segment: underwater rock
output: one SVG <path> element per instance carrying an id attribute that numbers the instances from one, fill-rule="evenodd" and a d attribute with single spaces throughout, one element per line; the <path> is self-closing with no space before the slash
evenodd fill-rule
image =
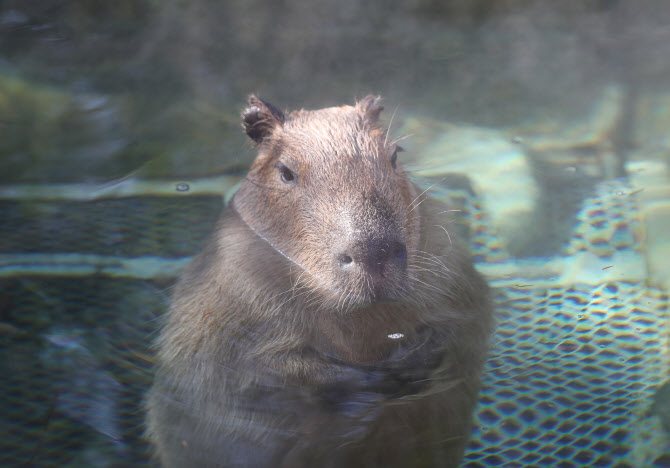
<path id="1" fill-rule="evenodd" d="M 413 175 L 435 179 L 453 174 L 465 174 L 472 180 L 472 187 L 482 202 L 484 209 L 490 214 L 491 222 L 502 239 L 503 244 L 510 242 L 517 234 L 527 226 L 535 206 L 538 191 L 530 166 L 522 148 L 516 144 L 503 132 L 491 129 L 469 126 L 459 126 L 412 117 L 407 119 L 399 130 L 400 134 L 408 135 L 407 139 L 402 140 L 402 145 L 408 147 L 410 155 L 406 158 L 412 162 L 406 164 Z"/>
<path id="2" fill-rule="evenodd" d="M 540 122 L 534 122 L 521 128 L 512 129 L 514 133 L 522 136 L 524 144 L 533 160 L 557 168 L 564 169 L 577 167 L 591 177 L 603 179 L 610 179 L 621 175 L 621 156 L 617 152 L 615 135 L 620 126 L 624 115 L 626 94 L 624 88 L 616 84 L 608 84 L 590 104 L 583 116 L 562 115 Z"/>
<path id="3" fill-rule="evenodd" d="M 659 418 L 663 427 L 666 432 L 670 433 L 670 381 L 660 386 L 654 395 L 652 410 Z"/>
<path id="4" fill-rule="evenodd" d="M 66 90 L 37 84 L 16 76 L 5 76 L 0 73 L 0 121 L 3 127 L 12 131 L 5 131 L 0 141 L 0 152 L 3 156 L 4 169 L 0 179 L 11 182 L 65 180 L 103 172 L 101 167 L 113 163 L 118 151 L 128 143 L 124 119 L 123 105 L 103 95 L 91 93 L 74 94 Z"/>
<path id="5" fill-rule="evenodd" d="M 670 91 L 663 92 L 639 92 L 634 107 L 634 121 L 632 139 L 632 146 L 637 149 L 631 157 L 638 160 L 649 159 L 658 159 L 665 162 L 666 166 L 670 164 L 670 134 L 668 130 L 670 126 Z"/>
<path id="6" fill-rule="evenodd" d="M 626 167 L 633 190 L 638 200 L 640 215 L 645 230 L 644 249 L 648 271 L 648 280 L 651 285 L 670 289 L 670 226 L 670 170 L 665 162 L 656 160 L 649 160 L 645 161 L 631 161 Z"/>

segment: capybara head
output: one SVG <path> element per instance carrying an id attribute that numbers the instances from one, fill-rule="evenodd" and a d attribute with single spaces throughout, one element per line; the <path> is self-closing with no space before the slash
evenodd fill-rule
<path id="1" fill-rule="evenodd" d="M 417 193 L 397 160 L 398 147 L 377 124 L 382 107 L 377 96 L 368 96 L 353 106 L 334 107 L 313 111 L 297 111 L 286 115 L 272 105 L 253 95 L 242 115 L 244 128 L 248 136 L 258 144 L 258 155 L 233 201 L 234 208 L 249 227 L 285 257 L 299 267 L 294 269 L 296 282 L 344 311 L 377 301 L 402 299 L 409 296 L 413 286 L 412 266 L 419 236 L 419 213 L 415 210 Z"/>

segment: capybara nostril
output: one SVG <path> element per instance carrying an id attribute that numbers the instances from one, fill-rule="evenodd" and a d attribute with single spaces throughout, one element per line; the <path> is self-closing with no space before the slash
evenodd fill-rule
<path id="1" fill-rule="evenodd" d="M 407 249 L 405 244 L 400 242 L 396 242 L 392 249 L 392 255 L 395 262 L 404 269 L 407 265 Z"/>
<path id="2" fill-rule="evenodd" d="M 338 254 L 337 256 L 336 254 L 336 259 L 340 267 L 346 267 L 350 266 L 353 262 L 353 260 L 351 256 L 347 254 Z"/>
<path id="3" fill-rule="evenodd" d="M 399 241 L 392 241 L 390 242 L 373 238 L 369 238 L 371 239 L 355 241 L 344 250 L 345 253 L 336 254 L 335 258 L 338 265 L 343 271 L 352 272 L 376 276 L 384 275 L 384 273 L 388 273 L 391 269 L 397 272 L 404 272 L 407 266 L 407 252 L 405 244 Z"/>
<path id="4" fill-rule="evenodd" d="M 404 272 L 407 266 L 406 247 L 402 242 L 396 241 L 392 242 L 370 242 L 365 268 L 371 273 L 383 275 L 388 273 L 392 270 L 396 272 Z"/>

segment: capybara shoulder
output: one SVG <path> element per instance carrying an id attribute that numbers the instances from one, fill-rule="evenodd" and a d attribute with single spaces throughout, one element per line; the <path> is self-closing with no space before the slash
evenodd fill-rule
<path id="1" fill-rule="evenodd" d="M 244 132 L 257 144 L 258 154 L 247 175 L 222 217 L 207 247 L 182 274 L 156 345 L 158 363 L 154 384 L 148 396 L 148 433 L 162 464 L 167 467 L 368 467 L 457 466 L 468 437 L 492 321 L 488 288 L 449 224 L 444 207 L 416 188 L 403 169 L 398 153 L 402 149 L 379 127 L 380 99 L 371 95 L 351 106 L 285 113 L 253 94 L 242 116 Z"/>

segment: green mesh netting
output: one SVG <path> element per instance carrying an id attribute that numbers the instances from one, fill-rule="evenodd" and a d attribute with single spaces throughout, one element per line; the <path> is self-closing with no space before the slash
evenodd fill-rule
<path id="1" fill-rule="evenodd" d="M 668 347 L 668 294 L 638 281 L 609 279 L 599 284 L 538 282 L 533 279 L 513 278 L 496 288 L 498 326 L 486 370 L 473 434 L 463 466 L 469 467 L 670 467 L 670 449 L 658 395 L 670 369 Z M 168 300 L 171 283 L 91 275 L 86 277 L 48 276 L 3 277 L 0 281 L 0 428 L 0 466 L 86 467 L 145 466 L 150 463 L 149 449 L 143 438 L 142 398 L 151 381 L 151 353 L 149 347 Z M 221 204 L 219 197 L 139 198 L 78 203 L 0 203 L 0 253 L 75 252 L 122 256 L 155 255 L 177 257 L 196 254 L 215 223 Z M 563 252 L 564 257 L 590 251 L 600 258 L 617 262 L 617 251 L 641 257 L 634 199 L 615 197 L 610 187 L 596 191 L 577 217 L 572 239 Z M 455 214 L 454 221 L 469 231 L 473 253 L 479 265 L 514 265 L 487 227 L 485 215 L 476 201 L 463 192 L 451 194 L 453 203 L 465 210 Z"/>

